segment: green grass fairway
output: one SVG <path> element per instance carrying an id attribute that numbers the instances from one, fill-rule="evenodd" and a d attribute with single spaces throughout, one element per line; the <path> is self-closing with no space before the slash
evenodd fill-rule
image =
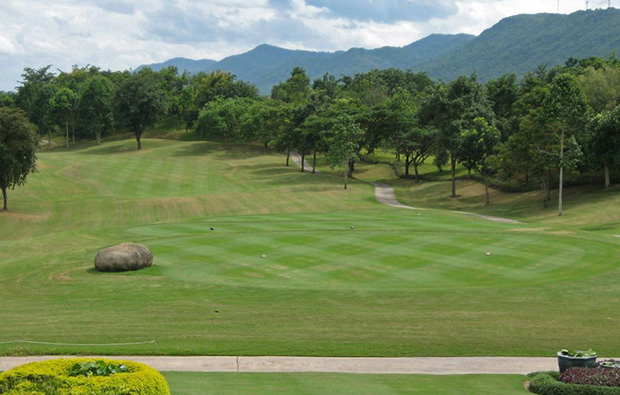
<path id="1" fill-rule="evenodd" d="M 399 375 L 363 375 L 341 374 L 242 374 L 226 373 L 220 374 L 168 372 L 164 373 L 174 395 L 190 395 L 206 393 L 217 395 L 266 394 L 319 394 L 323 395 L 336 394 L 340 395 L 351 394 L 413 394 L 426 395 L 430 394 L 445 395 L 516 395 L 529 393 L 523 386 L 525 376 L 511 375 L 473 375 L 451 376 Z"/>
<path id="2" fill-rule="evenodd" d="M 345 192 L 340 179 L 328 174 L 301 174 L 297 168 L 284 166 L 284 157 L 250 145 L 152 140 L 144 140 L 145 151 L 136 153 L 132 139 L 66 151 L 61 149 L 40 153 L 40 172 L 31 176 L 27 185 L 9 193 L 9 213 L 0 213 L 0 301 L 0 354 L 38 353 L 362 356 L 548 356 L 562 348 L 593 348 L 603 355 L 620 355 L 617 307 L 620 303 L 620 239 L 608 232 L 593 232 L 582 225 L 537 222 L 505 224 L 439 210 L 401 210 L 376 203 L 371 185 L 355 180 Z M 99 249 L 125 241 L 144 243 L 154 251 L 155 266 L 138 272 L 105 274 L 94 271 L 93 260 Z M 156 339 L 156 345 L 124 346 L 1 344 L 13 340 L 82 344 L 142 342 Z"/>

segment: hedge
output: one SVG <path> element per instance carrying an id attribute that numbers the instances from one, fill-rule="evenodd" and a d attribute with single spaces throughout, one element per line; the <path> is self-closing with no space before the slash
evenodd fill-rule
<path id="1" fill-rule="evenodd" d="M 156 370 L 146 365 L 130 361 L 122 361 L 102 360 L 106 363 L 123 364 L 128 368 L 128 373 L 119 373 L 106 376 L 69 376 L 70 369 L 75 364 L 95 360 L 91 358 L 82 358 L 80 359 L 61 359 L 25 364 L 4 372 L 0 374 L 0 394 L 13 395 L 140 395 L 170 395 L 170 389 L 164 377 Z"/>
<path id="2" fill-rule="evenodd" d="M 616 387 L 611 387 L 588 385 L 572 384 L 568 384 L 558 381 L 559 376 L 559 372 L 542 372 L 534 375 L 530 383 L 530 391 L 537 394 L 544 395 L 620 395 L 620 388 Z"/>

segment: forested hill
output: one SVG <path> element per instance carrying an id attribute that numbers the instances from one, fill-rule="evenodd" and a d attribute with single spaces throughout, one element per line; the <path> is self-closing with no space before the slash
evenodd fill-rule
<path id="1" fill-rule="evenodd" d="M 209 60 L 192 61 L 188 59 L 179 58 L 149 66 L 155 70 L 171 65 L 177 66 L 180 71 L 187 70 L 191 72 L 220 70 L 232 72 L 240 79 L 256 84 L 263 95 L 269 93 L 273 85 L 286 79 L 295 66 L 304 67 L 311 78 L 320 78 L 326 71 L 337 76 L 393 67 L 427 72 L 431 77 L 448 81 L 460 75 L 476 72 L 483 81 L 508 73 L 522 74 L 544 64 L 551 66 L 562 64 L 570 57 L 583 58 L 593 56 L 608 57 L 614 52 L 620 51 L 620 10 L 611 8 L 604 10 L 579 11 L 569 15 L 550 14 L 519 15 L 503 19 L 477 37 L 469 35 L 432 35 L 404 47 L 387 47 L 371 50 L 357 48 L 331 53 L 290 50 L 268 45 L 261 45 L 246 53 L 229 57 L 217 62 Z"/>
<path id="2" fill-rule="evenodd" d="M 426 71 L 431 77 L 450 80 L 464 74 L 470 74 L 475 71 L 482 80 L 488 80 L 507 73 L 523 74 L 534 69 L 539 65 L 544 64 L 551 66 L 562 64 L 571 57 L 578 58 L 585 58 L 593 56 L 607 58 L 614 52 L 620 51 L 620 10 L 612 8 L 603 10 L 580 11 L 569 15 L 551 14 L 519 15 L 504 19 L 468 43 L 422 65 L 418 69 Z"/>
<path id="3" fill-rule="evenodd" d="M 294 67 L 299 66 L 304 67 L 311 78 L 318 78 L 327 72 L 337 76 L 350 75 L 375 69 L 383 69 L 393 67 L 404 69 L 411 69 L 464 44 L 472 40 L 474 36 L 463 34 L 456 35 L 431 35 L 404 47 L 386 47 L 370 50 L 359 48 L 353 48 L 347 51 L 330 52 L 316 52 L 297 50 L 290 50 L 263 44 L 246 53 L 228 57 L 218 62 L 207 60 L 192 61 L 188 59 L 180 58 L 172 59 L 163 63 L 144 66 L 137 68 L 150 67 L 156 71 L 171 65 L 177 66 L 180 71 L 186 70 L 193 73 L 197 70 L 207 72 L 217 70 L 230 71 L 240 79 L 256 84 L 263 95 L 269 93 L 272 86 L 286 79 Z M 202 62 L 204 67 L 198 65 Z"/>

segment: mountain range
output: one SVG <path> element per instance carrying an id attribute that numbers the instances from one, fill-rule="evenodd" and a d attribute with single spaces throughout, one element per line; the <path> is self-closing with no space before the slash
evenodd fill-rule
<path id="1" fill-rule="evenodd" d="M 450 35 L 434 34 L 403 47 L 386 47 L 375 49 L 352 48 L 346 51 L 322 52 L 291 50 L 264 44 L 245 53 L 224 58 L 220 61 L 174 58 L 162 63 L 140 66 L 136 70 L 149 67 L 156 71 L 168 66 L 175 66 L 181 71 L 186 70 L 191 73 L 219 70 L 232 72 L 239 79 L 255 84 L 262 94 L 269 94 L 272 86 L 286 79 L 294 67 L 302 66 L 313 80 L 328 72 L 336 76 L 350 75 L 375 69 L 396 68 L 426 73 L 432 78 L 448 81 L 464 74 L 476 73 L 483 82 L 507 73 L 514 73 L 520 76 L 542 64 L 553 66 L 564 63 L 568 58 L 607 57 L 620 51 L 620 10 L 613 8 L 595 10 L 579 11 L 568 15 L 547 14 L 518 15 L 503 19 L 477 36 L 462 34 Z"/>

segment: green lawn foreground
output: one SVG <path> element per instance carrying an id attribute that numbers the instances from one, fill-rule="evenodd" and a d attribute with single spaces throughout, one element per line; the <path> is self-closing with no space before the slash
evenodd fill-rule
<path id="1" fill-rule="evenodd" d="M 446 395 L 513 395 L 530 393 L 524 388 L 525 377 L 517 375 L 465 375 L 443 376 L 415 375 L 372 375 L 297 373 L 282 374 L 232 373 L 199 373 L 165 372 L 164 375 L 171 387 L 172 393 L 176 395 L 190 395 L 205 393 L 217 395 L 258 394 L 319 394 L 323 395 L 336 394 L 340 395 L 351 394 L 416 394 L 425 395 L 429 394 Z"/>
<path id="2" fill-rule="evenodd" d="M 123 343 L 156 340 L 156 344 L 115 347 L 60 345 L 0 344 L 0 354 L 52 354 L 285 355 L 329 356 L 547 356 L 564 347 L 591 347 L 606 355 L 620 355 L 620 341 L 616 331 L 620 318 L 615 312 L 620 301 L 620 239 L 611 234 L 591 232 L 581 226 L 542 223 L 504 224 L 438 210 L 399 210 L 376 203 L 371 184 L 355 181 L 344 192 L 340 179 L 327 174 L 301 174 L 297 168 L 284 166 L 284 157 L 255 146 L 146 139 L 143 152 L 136 152 L 131 139 L 70 150 L 57 149 L 40 153 L 40 171 L 30 177 L 28 184 L 9 193 L 9 213 L 0 213 L 0 228 L 7 230 L 0 239 L 0 322 L 0 341 L 23 340 L 77 344 Z M 155 266 L 138 272 L 105 274 L 93 270 L 93 259 L 98 250 L 123 241 L 142 242 L 155 253 Z"/>

